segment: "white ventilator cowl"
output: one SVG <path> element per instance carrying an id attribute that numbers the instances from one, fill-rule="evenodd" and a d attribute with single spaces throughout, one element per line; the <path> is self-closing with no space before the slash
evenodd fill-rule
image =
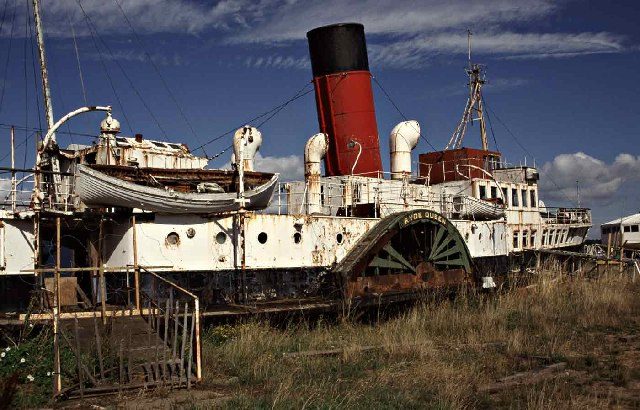
<path id="1" fill-rule="evenodd" d="M 411 175 L 411 152 L 418 142 L 420 135 L 420 126 L 418 122 L 414 120 L 408 120 L 398 124 L 391 130 L 389 141 L 391 161 L 391 175 L 392 179 L 401 179 L 406 175 Z"/>
<path id="2" fill-rule="evenodd" d="M 247 125 L 235 131 L 233 142 L 234 156 L 233 158 L 234 162 L 241 158 L 240 152 L 242 151 L 242 158 L 244 161 L 244 171 L 254 171 L 254 159 L 262 143 L 262 134 L 257 128 Z M 241 146 L 244 139 L 244 147 Z"/>

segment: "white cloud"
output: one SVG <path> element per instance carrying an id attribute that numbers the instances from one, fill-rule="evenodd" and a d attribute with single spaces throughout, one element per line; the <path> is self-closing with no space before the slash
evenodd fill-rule
<path id="1" fill-rule="evenodd" d="M 304 39 L 307 31 L 313 27 L 340 22 L 355 21 L 363 23 L 370 35 L 388 35 L 395 36 L 437 31 L 454 27 L 462 29 L 469 27 L 509 22 L 520 22 L 542 17 L 549 14 L 557 8 L 551 0 L 488 0 L 480 2 L 441 0 L 425 0 L 418 2 L 410 0 L 383 1 L 375 0 L 363 0 L 355 2 L 347 2 L 340 0 L 310 1 L 283 1 L 263 1 L 261 16 L 250 23 L 252 29 L 235 33 L 229 38 L 229 42 L 246 43 L 276 43 L 286 41 Z"/>
<path id="2" fill-rule="evenodd" d="M 287 181 L 304 180 L 304 162 L 302 157 L 298 155 L 272 156 L 263 156 L 259 151 L 256 155 L 254 162 L 254 169 L 261 172 L 280 173 L 279 181 Z M 229 161 L 220 168 L 231 169 L 231 162 Z"/>
<path id="3" fill-rule="evenodd" d="M 280 181 L 304 180 L 304 162 L 301 156 L 297 155 L 280 156 L 262 156 L 259 152 L 256 156 L 254 166 L 256 170 L 265 172 L 280 173 Z"/>
<path id="4" fill-rule="evenodd" d="M 98 62 L 101 58 L 107 60 L 130 61 L 132 62 L 147 63 L 150 57 L 156 64 L 164 66 L 180 66 L 184 64 L 183 59 L 178 53 L 165 54 L 155 53 L 147 55 L 145 52 L 129 49 L 129 50 L 124 49 L 114 50 L 110 55 L 108 52 L 99 53 L 94 51 L 87 54 L 87 57 Z"/>
<path id="5" fill-rule="evenodd" d="M 573 57 L 581 55 L 600 53 L 618 53 L 624 51 L 624 37 L 606 32 L 594 33 L 523 33 L 488 31 L 477 33 L 473 38 L 473 53 L 485 55 L 493 55 L 503 58 L 523 58 Z M 435 57 L 442 54 L 467 54 L 467 38 L 465 33 L 443 32 L 443 33 L 418 35 L 413 37 L 382 44 L 371 44 L 370 49 L 370 57 L 374 64 L 393 68 L 418 69 Z"/>
<path id="6" fill-rule="evenodd" d="M 222 0 L 215 3 L 186 0 L 117 0 L 131 23 L 140 35 L 183 34 L 215 39 L 206 43 L 235 46 L 239 44 L 277 47 L 301 44 L 308 30 L 322 25 L 354 20 L 363 23 L 367 32 L 372 66 L 379 68 L 415 69 L 424 67 L 432 59 L 442 55 L 463 54 L 467 49 L 466 28 L 474 30 L 473 53 L 508 59 L 565 58 L 598 53 L 618 53 L 633 49 L 625 37 L 609 32 L 523 32 L 525 24 L 548 18 L 564 6 L 551 0 L 487 0 L 480 2 L 457 0 L 397 0 L 393 1 L 367 0 L 348 2 L 341 0 Z M 45 30 L 50 37 L 67 38 L 72 34 L 68 22 L 72 20 L 77 36 L 91 35 L 83 14 L 76 0 L 47 2 L 44 11 Z M 131 31 L 115 1 L 82 0 L 81 4 L 103 38 L 118 36 L 132 37 Z M 308 69 L 307 55 L 296 57 L 285 52 L 258 56 L 248 49 L 253 56 L 239 61 L 252 68 Z M 25 7 L 18 7 L 15 28 L 24 27 Z M 5 24 L 0 35 L 8 36 L 12 25 Z M 134 59 L 135 55 L 126 51 L 120 53 L 124 59 Z M 15 29 L 14 35 L 21 36 L 25 30 Z"/>
<path id="7" fill-rule="evenodd" d="M 310 65 L 309 59 L 307 56 L 301 57 L 297 57 L 282 55 L 270 55 L 268 56 L 260 56 L 258 57 L 250 56 L 244 59 L 244 65 L 249 68 L 253 68 L 257 69 L 262 68 L 281 68 L 286 69 L 290 68 L 299 69 L 309 69 Z"/>
<path id="8" fill-rule="evenodd" d="M 616 194 L 624 183 L 631 183 L 640 180 L 640 157 L 625 153 L 620 153 L 610 165 L 603 161 L 581 152 L 557 155 L 551 162 L 545 163 L 541 168 L 541 186 L 544 196 L 556 200 L 576 200 L 576 181 L 579 181 L 581 199 L 587 205 L 589 201 L 593 202 L 608 203 L 617 200 Z"/>

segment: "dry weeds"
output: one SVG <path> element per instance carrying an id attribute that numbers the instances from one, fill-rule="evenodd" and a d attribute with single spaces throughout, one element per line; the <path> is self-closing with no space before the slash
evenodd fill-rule
<path id="1" fill-rule="evenodd" d="M 195 400 L 181 403 L 179 407 L 204 408 L 216 407 L 233 408 L 518 408 L 534 409 L 555 408 L 637 408 L 640 404 L 640 285 L 621 276 L 591 280 L 551 281 L 543 277 L 535 288 L 492 295 L 462 295 L 453 300 L 428 300 L 398 316 L 372 324 L 350 321 L 338 324 L 290 325 L 284 330 L 258 322 L 209 329 L 205 334 L 205 379 L 197 390 L 219 393 L 215 401 Z M 507 388 L 487 389 L 488 385 L 515 373 L 533 371 L 558 362 L 566 362 L 566 368 L 543 377 L 522 378 L 523 382 Z M 284 357 L 283 352 L 344 349 L 340 355 Z M 381 346 L 377 349 L 360 350 L 364 346 Z"/>

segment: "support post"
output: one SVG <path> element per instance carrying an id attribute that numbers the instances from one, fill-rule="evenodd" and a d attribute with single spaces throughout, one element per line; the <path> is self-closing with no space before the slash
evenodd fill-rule
<path id="1" fill-rule="evenodd" d="M 106 311 L 106 282 L 103 259 L 103 247 L 104 225 L 104 220 L 101 218 L 99 226 L 98 248 L 99 274 L 99 284 L 101 304 L 101 310 L 102 322 L 105 326 L 107 322 Z"/>
<path id="2" fill-rule="evenodd" d="M 138 263 L 138 254 L 137 239 L 136 220 L 136 216 L 132 214 L 132 226 L 133 248 L 134 277 L 135 295 L 135 302 L 136 308 L 139 312 L 141 308 L 140 303 L 140 271 Z"/>
<path id="3" fill-rule="evenodd" d="M 196 380 L 201 382 L 202 376 L 202 362 L 200 340 L 200 317 L 199 300 L 197 297 L 194 302 L 195 316 L 194 314 L 195 330 L 195 337 L 196 371 Z"/>
<path id="4" fill-rule="evenodd" d="M 60 309 L 60 299 L 59 284 L 61 260 L 60 241 L 61 222 L 60 217 L 56 217 L 56 267 L 54 277 L 54 306 L 53 310 L 54 328 L 54 396 L 56 396 L 62 391 L 60 354 L 60 325 L 59 321 Z"/>
<path id="5" fill-rule="evenodd" d="M 17 188 L 16 183 L 15 160 L 15 131 L 13 126 L 11 126 L 10 133 L 11 157 L 11 207 L 13 213 L 17 212 L 16 211 L 16 190 Z"/>

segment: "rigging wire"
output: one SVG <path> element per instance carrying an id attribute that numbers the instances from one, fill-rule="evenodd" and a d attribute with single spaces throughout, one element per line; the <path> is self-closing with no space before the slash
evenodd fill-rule
<path id="1" fill-rule="evenodd" d="M 485 102 L 485 106 L 498 121 L 512 137 L 517 144 L 526 154 L 532 158 L 536 158 L 526 149 L 516 136 L 500 118 L 493 109 L 491 109 Z M 562 195 L 568 202 L 574 202 L 565 194 L 563 190 L 555 181 L 551 176 L 547 174 L 546 176 L 558 190 Z"/>
<path id="2" fill-rule="evenodd" d="M 139 91 L 114 54 L 111 49 L 101 36 L 98 34 L 97 29 L 93 21 L 87 13 L 82 5 L 80 0 L 76 0 L 87 22 L 92 28 L 95 35 L 100 41 L 122 73 L 131 88 L 138 97 L 145 108 L 156 124 L 156 125 L 166 139 L 168 139 L 168 135 L 147 103 Z"/>
<path id="3" fill-rule="evenodd" d="M 33 14 L 29 11 L 27 11 L 27 17 L 29 28 L 30 39 L 31 45 L 31 56 L 33 76 L 34 86 L 34 92 L 36 100 L 36 105 L 38 124 L 40 132 L 42 132 L 42 116 L 40 109 L 41 107 L 39 98 L 38 87 L 36 61 L 34 49 L 36 48 L 34 38 L 34 32 L 33 27 L 31 24 L 31 19 L 33 18 Z"/>
<path id="4" fill-rule="evenodd" d="M 88 103 L 86 90 L 84 82 L 79 53 L 74 26 L 71 19 L 69 14 L 67 14 L 67 17 L 71 30 L 75 52 L 76 59 L 78 70 L 81 87 L 85 106 L 89 105 Z"/>
<path id="5" fill-rule="evenodd" d="M 15 149 L 19 148 L 27 143 L 29 139 L 30 139 L 39 131 L 34 131 L 27 135 L 26 137 L 22 142 L 17 145 L 14 146 L 14 150 Z M 0 163 L 6 159 L 8 158 L 11 153 L 12 152 L 9 152 L 4 155 L 4 156 L 0 158 Z M 27 149 L 25 146 L 25 150 Z"/>
<path id="6" fill-rule="evenodd" d="M 381 90 L 392 105 L 405 121 L 409 121 L 408 119 L 393 100 L 389 94 L 384 88 L 375 76 L 372 76 L 372 78 L 376 84 Z M 434 147 L 427 138 L 423 135 L 421 129 L 419 132 L 420 137 L 435 151 L 440 151 Z"/>
<path id="7" fill-rule="evenodd" d="M 57 75 L 59 71 L 55 69 L 57 61 L 52 58 L 49 59 L 49 64 L 52 68 L 50 71 L 49 77 L 52 79 L 56 90 L 62 90 L 64 89 L 60 86 L 59 75 Z M 59 92 L 57 96 L 60 102 L 60 105 L 64 113 L 68 112 L 64 97 L 64 92 Z M 64 125 L 67 130 L 71 140 L 71 143 L 76 143 L 71 132 L 70 123 L 69 121 L 66 121 Z M 43 19 L 46 18 L 43 9 Z"/>
<path id="8" fill-rule="evenodd" d="M 294 101 L 308 94 L 313 91 L 313 89 L 305 91 L 312 82 L 307 82 L 305 86 L 296 92 L 293 97 L 292 97 L 283 103 L 273 108 L 246 121 L 241 125 L 235 127 L 226 132 L 215 137 L 200 146 L 196 147 L 193 151 L 200 149 L 203 147 L 223 138 L 228 135 L 234 132 L 239 128 L 271 114 L 266 120 L 261 122 L 258 126 L 264 125 L 267 121 L 271 119 L 285 107 Z M 218 157 L 221 153 L 220 153 L 210 158 L 206 157 L 209 159 L 213 159 Z M 225 148 L 226 151 L 228 148 Z"/>
<path id="9" fill-rule="evenodd" d="M 23 130 L 38 132 L 42 132 L 43 130 L 40 126 L 39 128 L 33 127 L 27 127 L 17 126 L 6 123 L 0 123 L 0 128 L 9 129 L 13 126 L 15 130 L 25 131 Z M 56 134 L 60 134 L 80 136 L 94 138 L 97 136 L 93 134 L 74 132 L 69 132 L 58 130 L 57 129 Z"/>
<path id="10" fill-rule="evenodd" d="M 492 126 L 491 118 L 490 117 L 488 112 L 487 110 L 486 114 L 492 136 L 496 150 L 497 151 L 499 151 L 499 149 L 496 137 L 495 136 L 494 130 Z M 486 105 L 486 103 L 483 96 L 481 96 L 482 103 L 485 107 Z"/>
<path id="11" fill-rule="evenodd" d="M 6 82 L 8 74 L 8 69 L 11 52 L 13 40 L 14 26 L 17 4 L 17 0 L 14 1 L 13 11 L 11 19 L 11 27 L 7 55 L 5 63 L 3 83 L 0 92 L 0 112 L 1 112 L 3 104 L 5 94 L 6 86 Z M 4 13 L 2 19 L 4 22 Z"/>
<path id="12" fill-rule="evenodd" d="M 178 101 L 168 84 L 164 76 L 157 65 L 154 61 L 144 45 L 144 44 L 122 7 L 119 0 L 114 0 L 129 27 L 133 34 L 136 41 L 148 60 L 151 64 L 159 77 L 171 100 L 173 101 L 185 123 L 186 123 L 192 134 L 199 143 L 203 140 L 197 135 L 195 130 Z M 207 154 L 203 147 L 202 150 L 206 156 Z"/>
<path id="13" fill-rule="evenodd" d="M 25 113 L 25 129 L 29 123 L 29 89 L 28 85 L 29 83 L 27 65 L 27 49 L 29 42 L 28 30 L 29 26 L 29 4 L 28 0 L 25 4 L 26 8 L 25 31 L 23 51 L 23 63 L 24 85 Z M 27 146 L 25 146 L 23 164 L 22 168 L 25 169 L 27 160 Z M 28 139 L 28 133 L 29 132 L 25 131 L 25 139 Z M 36 88 L 33 92 L 37 92 Z M 21 174 L 24 176 L 24 173 Z"/>
<path id="14" fill-rule="evenodd" d="M 92 41 L 96 50 L 98 54 L 99 59 L 104 71 L 108 81 L 111 89 L 125 121 L 130 132 L 133 133 L 133 128 L 129 119 L 127 115 L 119 95 L 116 89 L 112 78 L 107 67 L 103 54 L 99 46 L 93 31 L 92 27 L 89 22 L 88 17 L 83 8 L 79 0 L 77 2 L 81 9 L 85 17 L 85 22 L 89 31 Z"/>

